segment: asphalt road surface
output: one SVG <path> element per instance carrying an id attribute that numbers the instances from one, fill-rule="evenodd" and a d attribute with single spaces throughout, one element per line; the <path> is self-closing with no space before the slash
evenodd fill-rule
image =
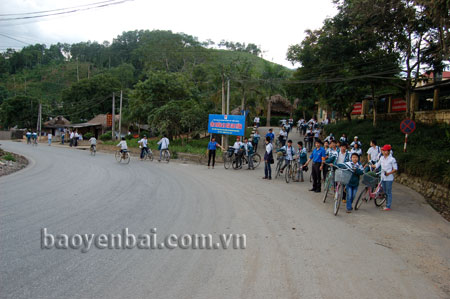
<path id="1" fill-rule="evenodd" d="M 263 169 L 261 165 L 257 170 L 225 170 L 221 163 L 213 170 L 196 164 L 142 162 L 133 157 L 129 165 L 118 164 L 110 153 L 98 153 L 94 158 L 86 151 L 42 145 L 35 147 L 21 143 L 1 141 L 3 149 L 25 155 L 31 162 L 27 168 L 11 175 L 0 178 L 0 298 L 450 298 L 450 225 L 428 206 L 417 193 L 395 183 L 393 212 L 382 212 L 371 204 L 354 213 L 333 215 L 331 202 L 322 204 L 321 195 L 308 192 L 309 183 L 286 183 L 281 180 L 262 181 Z M 149 233 L 150 229 L 157 228 L 158 240 L 169 234 L 212 234 L 216 240 L 219 234 L 246 234 L 246 249 L 90 249 L 86 254 L 76 249 L 41 249 L 41 228 L 53 234 L 100 234 L 119 233 L 125 228 L 135 234 Z"/>

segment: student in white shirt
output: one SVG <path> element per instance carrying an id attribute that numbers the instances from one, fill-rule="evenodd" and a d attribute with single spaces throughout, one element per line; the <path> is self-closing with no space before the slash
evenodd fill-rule
<path id="1" fill-rule="evenodd" d="M 124 137 L 122 137 L 121 142 L 120 140 L 119 144 L 116 145 L 121 147 L 121 148 L 120 152 L 122 153 L 127 152 L 128 149 L 127 144 L 127 143 Z"/>
<path id="2" fill-rule="evenodd" d="M 144 153 L 147 153 L 147 155 L 149 151 L 148 146 L 148 140 L 146 135 L 144 135 L 142 139 L 137 142 L 140 144 L 141 150 L 140 158 L 143 159 L 144 155 Z"/>
<path id="3" fill-rule="evenodd" d="M 372 168 L 377 168 L 381 166 L 381 179 L 382 187 L 384 191 L 387 196 L 387 200 L 386 207 L 383 209 L 386 211 L 390 211 L 392 202 L 392 187 L 394 179 L 394 173 L 397 172 L 398 168 L 396 160 L 391 154 L 390 156 L 391 146 L 387 144 L 381 147 L 382 155 L 376 165 L 372 165 Z"/>
<path id="4" fill-rule="evenodd" d="M 375 165 L 378 161 L 381 155 L 381 151 L 377 144 L 376 140 L 372 139 L 370 143 L 370 147 L 367 152 L 367 161 L 371 162 Z"/>
<path id="5" fill-rule="evenodd" d="M 357 143 L 354 143 L 350 152 L 350 155 L 353 155 L 351 154 L 356 153 L 360 159 L 362 155 L 362 151 L 359 147 L 359 143 L 355 142 Z"/>
<path id="6" fill-rule="evenodd" d="M 266 136 L 265 143 L 265 152 L 264 159 L 265 167 L 264 172 L 265 170 L 265 176 L 262 178 L 271 180 L 271 164 L 274 163 L 273 155 L 272 150 L 273 152 L 273 147 L 271 142 L 271 138 L 268 136 Z"/>
<path id="7" fill-rule="evenodd" d="M 52 133 L 49 133 L 48 136 L 48 145 L 51 146 L 52 140 Z"/>
<path id="8" fill-rule="evenodd" d="M 363 147 L 362 146 L 362 143 L 359 141 L 358 136 L 354 136 L 354 140 L 350 145 L 350 147 L 353 147 L 355 143 L 358 143 L 359 148 Z"/>
<path id="9" fill-rule="evenodd" d="M 285 146 L 288 134 L 288 132 L 287 132 L 285 127 L 283 125 L 279 133 L 279 140 L 282 147 Z"/>
<path id="10" fill-rule="evenodd" d="M 97 141 L 95 137 L 96 136 L 92 136 L 89 140 L 90 144 L 90 148 L 93 149 L 96 147 Z"/>
<path id="11" fill-rule="evenodd" d="M 163 135 L 163 138 L 157 143 L 159 147 L 160 154 L 159 161 L 160 162 L 162 157 L 162 153 L 163 151 L 168 149 L 169 145 L 169 139 L 165 136 L 167 135 Z M 170 153 L 169 154 L 170 156 Z"/>
<path id="12" fill-rule="evenodd" d="M 69 136 L 70 140 L 70 146 L 71 148 L 74 144 L 74 139 L 75 135 L 74 131 L 71 131 Z"/>

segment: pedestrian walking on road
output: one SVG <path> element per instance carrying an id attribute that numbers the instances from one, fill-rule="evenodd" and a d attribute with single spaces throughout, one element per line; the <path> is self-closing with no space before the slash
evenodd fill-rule
<path id="1" fill-rule="evenodd" d="M 321 192 L 321 173 L 326 156 L 326 154 L 325 150 L 322 146 L 322 142 L 319 138 L 315 143 L 316 148 L 315 148 L 310 156 L 309 160 L 306 162 L 304 166 L 307 166 L 311 161 L 313 162 L 312 171 L 313 187 L 308 191 L 313 191 L 317 193 Z"/>
<path id="2" fill-rule="evenodd" d="M 70 139 L 69 143 L 70 147 L 72 147 L 74 143 L 75 134 L 74 131 L 70 131 L 69 138 Z"/>
<path id="3" fill-rule="evenodd" d="M 47 137 L 48 137 L 48 145 L 51 146 L 52 140 L 52 133 L 49 133 Z"/>
<path id="4" fill-rule="evenodd" d="M 265 169 L 265 176 L 262 178 L 271 180 L 271 164 L 275 163 L 274 162 L 273 153 L 273 147 L 272 145 L 270 136 L 267 136 L 265 140 L 265 153 L 264 157 Z"/>
<path id="5" fill-rule="evenodd" d="M 208 155 L 208 169 L 210 168 L 211 162 L 211 158 L 212 160 L 212 167 L 214 170 L 215 163 L 216 151 L 217 147 L 220 147 L 224 152 L 224 149 L 220 144 L 216 142 L 215 137 L 212 137 L 210 142 L 209 142 L 207 147 Z"/>
<path id="6" fill-rule="evenodd" d="M 390 211 L 392 202 L 392 187 L 394 179 L 394 175 L 393 174 L 397 172 L 398 168 L 396 160 L 391 154 L 391 147 L 388 143 L 381 148 L 382 156 L 375 165 L 372 165 L 372 168 L 377 168 L 381 166 L 381 177 L 382 187 L 384 191 L 387 196 L 387 200 L 386 207 L 383 209 L 386 211 Z"/>
<path id="7" fill-rule="evenodd" d="M 360 156 L 356 153 L 351 154 L 351 162 L 347 162 L 345 163 L 348 168 L 352 170 L 353 170 L 352 176 L 349 183 L 346 186 L 346 205 L 347 213 L 351 213 L 353 209 L 352 204 L 356 196 L 357 191 L 358 189 L 360 177 L 363 173 L 364 171 L 363 167 L 359 161 Z"/>

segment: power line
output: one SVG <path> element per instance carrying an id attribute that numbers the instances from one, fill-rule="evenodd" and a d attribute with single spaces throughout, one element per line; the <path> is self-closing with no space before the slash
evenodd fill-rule
<path id="1" fill-rule="evenodd" d="M 105 1 L 93 3 L 82 5 L 70 7 L 63 8 L 50 10 L 33 12 L 23 13 L 16 13 L 4 14 L 0 14 L 0 16 L 10 16 L 25 15 L 38 14 L 52 12 L 66 10 L 70 9 L 74 9 L 82 7 L 90 6 L 100 4 L 117 1 L 118 0 L 108 0 L 106 1 Z"/>
<path id="2" fill-rule="evenodd" d="M 0 18 L 0 22 L 9 21 L 23 20 L 30 19 L 44 18 L 45 17 L 62 15 L 75 13 L 78 12 L 107 7 L 112 5 L 116 5 L 126 3 L 124 2 L 135 1 L 133 0 L 122 0 L 114 2 L 110 2 L 94 6 L 83 8 L 77 8 L 65 11 L 37 15 L 27 16 L 8 18 Z"/>
<path id="3" fill-rule="evenodd" d="M 7 35 L 0 33 L 0 35 L 5 37 L 19 42 L 27 45 L 32 45 L 28 43 L 17 39 Z"/>

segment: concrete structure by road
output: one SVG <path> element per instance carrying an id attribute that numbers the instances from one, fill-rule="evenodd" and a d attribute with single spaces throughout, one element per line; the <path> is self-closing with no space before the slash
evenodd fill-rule
<path id="1" fill-rule="evenodd" d="M 450 294 L 450 224 L 433 211 L 417 193 L 395 184 L 393 210 L 386 214 L 370 204 L 351 214 L 332 215 L 332 203 L 321 203 L 321 194 L 311 194 L 308 183 L 286 183 L 281 180 L 261 181 L 262 170 L 225 170 L 222 166 L 212 170 L 200 165 L 173 163 L 142 162 L 134 157 L 129 165 L 118 164 L 110 154 L 99 153 L 93 158 L 88 151 L 44 146 L 32 147 L 22 143 L 1 141 L 3 149 L 28 156 L 32 164 L 26 169 L 0 179 L 0 298 L 448 298 Z M 118 233 L 125 227 L 135 234 L 146 233 L 157 227 L 159 236 L 190 233 L 221 234 L 237 233 L 247 235 L 246 249 L 197 250 L 193 249 L 91 249 L 86 253 L 73 249 L 41 249 L 41 231 L 44 227 L 54 234 L 87 234 Z"/>

